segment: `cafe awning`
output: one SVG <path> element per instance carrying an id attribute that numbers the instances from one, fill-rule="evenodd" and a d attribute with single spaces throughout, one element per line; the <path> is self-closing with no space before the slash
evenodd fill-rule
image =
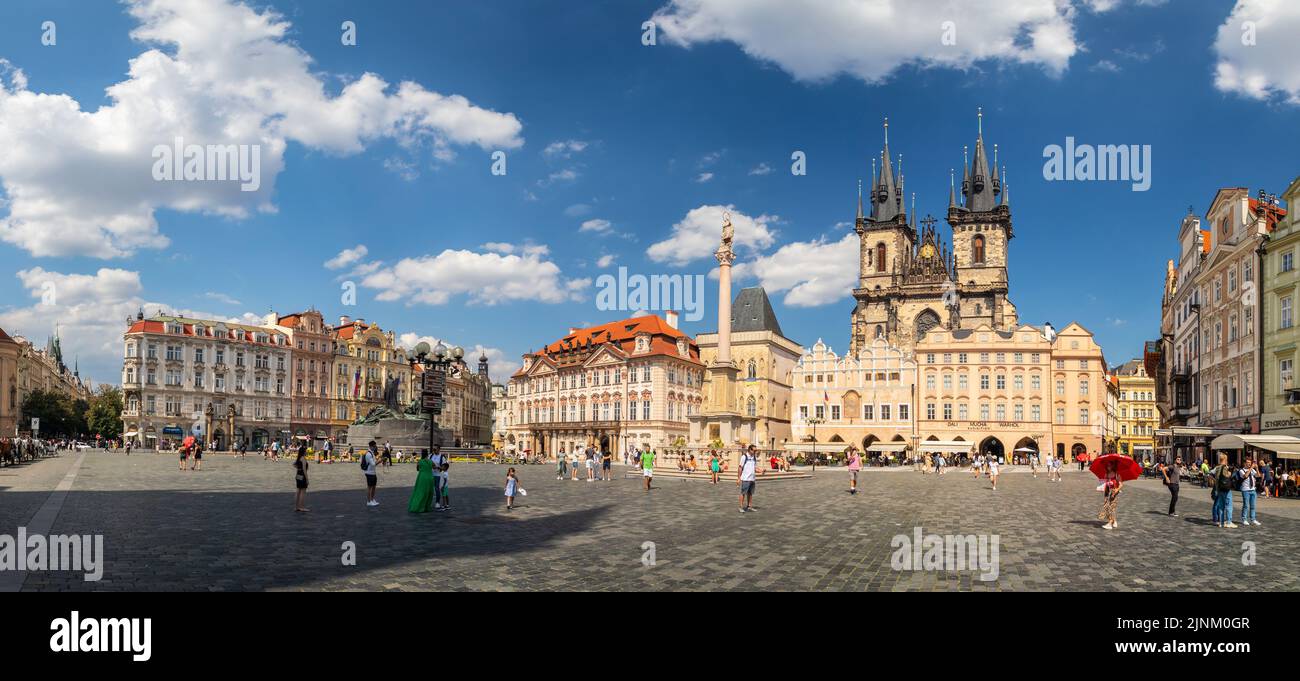
<path id="1" fill-rule="evenodd" d="M 124 437 L 134 437 L 138 435 L 138 432 L 134 431 L 130 431 L 123 434 Z"/>
<path id="2" fill-rule="evenodd" d="M 867 447 L 866 451 L 871 452 L 895 452 L 904 451 L 908 446 L 906 442 L 876 442 Z"/>
<path id="3" fill-rule="evenodd" d="M 1230 434 L 1238 432 L 1232 429 L 1186 426 L 1174 426 L 1167 429 L 1157 429 L 1154 434 L 1157 436 L 1168 437 L 1206 437 L 1219 435 Z"/>
<path id="4" fill-rule="evenodd" d="M 969 453 L 972 449 L 975 443 L 963 441 L 923 441 L 918 444 L 918 450 L 923 452 L 942 453 Z"/>
<path id="5" fill-rule="evenodd" d="M 1231 434 L 1218 436 L 1209 444 L 1212 450 L 1237 450 L 1249 446 L 1276 453 L 1280 458 L 1295 459 L 1300 459 L 1300 438 L 1283 435 L 1251 434 Z"/>

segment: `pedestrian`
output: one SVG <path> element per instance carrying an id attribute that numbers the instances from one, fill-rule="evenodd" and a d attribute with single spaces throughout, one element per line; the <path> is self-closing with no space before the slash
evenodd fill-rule
<path id="1" fill-rule="evenodd" d="M 1099 514 L 1099 520 L 1107 521 L 1102 529 L 1111 530 L 1117 528 L 1116 514 L 1118 497 L 1122 489 L 1123 483 L 1118 473 L 1118 466 L 1115 461 L 1107 463 L 1105 475 L 1101 485 L 1104 500 L 1102 508 Z"/>
<path id="2" fill-rule="evenodd" d="M 191 470 L 201 470 L 201 465 L 203 446 L 197 439 L 192 445 L 193 451 L 193 460 Z"/>
<path id="3" fill-rule="evenodd" d="M 752 498 L 755 490 L 758 465 L 758 459 L 755 445 L 750 444 L 742 453 L 738 468 L 738 474 L 737 483 L 740 490 L 739 499 L 740 513 L 752 512 Z"/>
<path id="4" fill-rule="evenodd" d="M 1028 458 L 1031 469 L 1032 477 L 1037 480 L 1037 476 L 1039 461 L 1038 452 L 1033 452 L 1028 454 Z"/>
<path id="5" fill-rule="evenodd" d="M 654 449 L 649 449 L 640 454 L 640 464 L 643 472 L 644 488 L 646 492 L 650 491 L 652 484 L 653 472 L 653 468 L 656 455 Z"/>
<path id="6" fill-rule="evenodd" d="M 306 458 L 305 450 L 300 449 L 296 460 L 294 466 L 296 470 L 295 477 L 296 490 L 295 497 L 295 512 L 307 512 L 310 510 L 305 507 L 305 497 L 308 487 L 308 462 Z"/>
<path id="7" fill-rule="evenodd" d="M 1212 480 L 1214 501 L 1213 514 L 1215 525 L 1226 528 L 1234 528 L 1238 527 L 1232 522 L 1233 510 L 1232 492 L 1233 482 L 1233 472 L 1228 462 L 1227 454 L 1219 453 L 1219 465 L 1209 471 L 1209 476 Z"/>
<path id="8" fill-rule="evenodd" d="M 847 466 L 849 473 L 850 480 L 849 495 L 855 495 L 857 490 L 858 475 L 861 468 L 861 460 L 856 449 L 851 447 L 848 454 L 848 459 Z"/>
<path id="9" fill-rule="evenodd" d="M 941 475 L 945 474 L 945 468 L 947 461 L 942 453 L 936 453 L 935 460 L 936 474 Z"/>
<path id="10" fill-rule="evenodd" d="M 132 443 L 128 440 L 125 447 L 126 455 L 129 456 L 131 452 L 132 447 Z"/>
<path id="11" fill-rule="evenodd" d="M 179 450 L 179 470 L 183 472 L 186 470 L 186 464 L 189 452 L 187 446 L 182 445 Z"/>
<path id="12" fill-rule="evenodd" d="M 1176 513 L 1176 507 L 1179 493 L 1180 477 L 1180 469 L 1182 465 L 1182 461 L 1181 456 L 1177 456 L 1172 466 L 1166 466 L 1162 465 L 1162 474 L 1164 479 L 1164 483 L 1169 490 L 1170 494 L 1170 501 L 1167 514 L 1171 517 L 1179 517 Z"/>
<path id="13" fill-rule="evenodd" d="M 435 482 L 437 490 L 441 499 L 441 506 L 435 508 L 435 510 L 449 510 L 450 504 L 448 490 L 449 463 L 445 462 L 441 465 L 441 470 L 436 473 Z"/>
<path id="14" fill-rule="evenodd" d="M 589 482 L 593 480 L 594 476 L 594 469 L 595 457 L 594 448 L 589 444 L 585 451 L 585 458 L 586 480 Z"/>
<path id="15" fill-rule="evenodd" d="M 440 479 L 445 466 L 448 464 L 448 459 L 439 446 L 435 446 L 432 453 L 429 457 L 430 461 L 430 470 L 432 478 L 433 506 L 436 510 L 444 504 L 442 499 Z"/>
<path id="16" fill-rule="evenodd" d="M 711 475 L 711 484 L 717 485 L 721 466 L 717 450 L 710 450 L 710 456 L 709 467 Z"/>
<path id="17" fill-rule="evenodd" d="M 417 476 L 408 505 L 408 513 L 425 513 L 436 507 L 434 500 L 438 486 L 434 476 L 433 463 L 430 458 L 430 452 L 426 449 L 422 449 L 417 464 Z"/>
<path id="18" fill-rule="evenodd" d="M 1274 476 L 1272 467 L 1267 459 L 1261 459 L 1259 468 L 1262 485 L 1261 489 L 1265 498 L 1269 497 L 1274 481 Z"/>
<path id="19" fill-rule="evenodd" d="M 992 483 L 993 492 L 997 490 L 997 483 L 1000 470 L 1000 465 L 998 457 L 990 456 L 988 460 L 988 474 Z"/>
<path id="20" fill-rule="evenodd" d="M 557 469 L 557 480 L 562 480 L 567 473 L 567 456 L 562 446 L 556 455 Z"/>
<path id="21" fill-rule="evenodd" d="M 370 507 L 378 506 L 379 503 L 376 499 L 378 450 L 375 440 L 371 440 L 366 451 L 361 457 L 360 466 L 365 477 L 367 488 L 367 501 L 366 505 Z"/>
<path id="22" fill-rule="evenodd" d="M 576 447 L 574 450 L 570 452 L 570 467 L 571 481 L 578 481 L 579 461 L 579 455 Z"/>
<path id="23" fill-rule="evenodd" d="M 239 445 L 239 452 L 242 459 L 246 458 L 247 446 L 245 442 L 241 441 Z"/>
<path id="24" fill-rule="evenodd" d="M 1199 467 L 1201 474 L 1201 487 L 1203 488 L 1207 487 L 1210 468 L 1207 461 L 1203 459 L 1201 459 Z"/>
<path id="25" fill-rule="evenodd" d="M 383 464 L 387 467 L 391 467 L 393 460 L 393 452 L 391 444 L 386 441 L 384 445 L 382 457 Z"/>
<path id="26" fill-rule="evenodd" d="M 602 479 L 605 481 L 611 481 L 611 474 L 612 456 L 611 452 L 606 449 L 602 454 L 601 466 L 602 470 Z"/>
<path id="27" fill-rule="evenodd" d="M 512 467 L 507 470 L 504 494 L 506 498 L 506 511 L 513 510 L 514 499 L 519 490 L 519 482 L 516 476 L 515 468 Z"/>
<path id="28" fill-rule="evenodd" d="M 1256 516 L 1256 506 L 1258 482 L 1261 478 L 1254 459 L 1247 459 L 1245 464 L 1238 474 L 1237 485 L 1240 489 L 1242 500 L 1242 525 L 1248 525 L 1253 524 L 1257 526 L 1261 525 Z"/>

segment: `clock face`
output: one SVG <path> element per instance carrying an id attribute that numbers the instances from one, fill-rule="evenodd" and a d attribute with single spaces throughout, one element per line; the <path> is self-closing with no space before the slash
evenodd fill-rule
<path id="1" fill-rule="evenodd" d="M 932 258 L 935 253 L 935 248 L 930 244 L 925 244 L 921 250 L 921 256 L 924 258 Z"/>

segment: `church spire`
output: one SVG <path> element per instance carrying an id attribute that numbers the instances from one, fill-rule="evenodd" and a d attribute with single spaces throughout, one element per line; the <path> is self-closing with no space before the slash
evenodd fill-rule
<path id="1" fill-rule="evenodd" d="M 966 198 L 966 208 L 971 211 L 982 212 L 990 210 L 996 206 L 996 199 L 991 180 L 988 160 L 982 133 L 982 107 L 978 112 L 978 134 L 974 153 L 970 163 L 970 181 L 968 186 L 964 187 Z"/>
<path id="2" fill-rule="evenodd" d="M 950 168 L 950 184 L 949 207 L 950 210 L 956 208 L 955 187 L 955 171 Z"/>
<path id="3" fill-rule="evenodd" d="M 1004 167 L 1002 175 L 1004 183 L 1003 190 L 1001 196 L 1001 205 L 1009 208 L 1009 183 L 1006 183 L 1005 179 L 1005 169 Z"/>
<path id="4" fill-rule="evenodd" d="M 884 147 L 881 154 L 881 175 L 878 183 L 873 189 L 874 200 L 873 201 L 872 220 L 878 222 L 892 221 L 900 212 L 901 189 L 896 183 L 891 162 L 888 138 L 888 118 L 884 122 Z"/>
<path id="5" fill-rule="evenodd" d="M 862 182 L 859 178 L 858 182 L 858 186 L 857 209 L 856 218 L 859 223 L 863 220 L 864 216 L 862 197 Z"/>

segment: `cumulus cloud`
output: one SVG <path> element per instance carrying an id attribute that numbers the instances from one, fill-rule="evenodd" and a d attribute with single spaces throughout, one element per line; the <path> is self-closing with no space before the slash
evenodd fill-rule
<path id="1" fill-rule="evenodd" d="M 590 278 L 569 279 L 564 277 L 556 264 L 544 258 L 550 251 L 545 245 L 526 245 L 503 252 L 500 244 L 494 244 L 499 250 L 486 252 L 447 249 L 438 254 L 402 259 L 390 267 L 366 276 L 360 285 L 377 290 L 376 299 L 382 301 L 402 301 L 411 304 L 444 305 L 456 296 L 465 295 L 470 302 L 489 305 L 517 301 L 532 301 L 552 303 L 580 300 L 591 283 Z"/>
<path id="2" fill-rule="evenodd" d="M 347 81 L 335 95 L 327 89 L 326 77 L 312 71 L 312 58 L 287 38 L 292 27 L 280 14 L 228 0 L 127 0 L 126 9 L 138 24 L 130 36 L 147 48 L 128 62 L 126 79 L 106 88 L 107 103 L 90 111 L 70 95 L 29 90 L 25 73 L 6 62 L 0 69 L 0 181 L 7 196 L 7 213 L 0 218 L 0 238 L 39 256 L 120 257 L 143 248 L 164 248 L 169 242 L 155 218 L 159 208 L 240 218 L 255 212 L 272 212 L 275 178 L 284 168 L 284 150 L 291 141 L 331 155 L 356 154 L 378 140 L 392 140 L 408 149 L 429 148 L 436 159 L 449 159 L 457 146 L 475 145 L 483 149 L 516 148 L 523 144 L 518 118 L 477 106 L 462 96 L 442 94 L 409 80 L 393 85 L 371 72 Z M 255 191 L 241 191 L 239 181 L 162 182 L 153 180 L 154 147 L 173 144 L 177 138 L 194 145 L 245 145 L 260 152 L 260 183 Z"/>
<path id="3" fill-rule="evenodd" d="M 733 42 L 751 57 L 775 64 L 801 81 L 821 81 L 844 73 L 871 83 L 881 82 L 902 65 L 967 69 L 982 61 L 995 60 L 1036 65 L 1053 74 L 1061 74 L 1079 48 L 1073 28 L 1074 8 L 1065 0 L 1004 0 L 988 3 L 964 3 L 947 0 L 880 0 L 856 2 L 837 0 L 671 0 L 652 15 L 667 42 L 685 47 L 720 41 Z M 957 33 L 949 45 L 941 40 L 944 21 L 952 21 Z"/>
<path id="4" fill-rule="evenodd" d="M 733 274 L 736 278 L 753 277 L 771 293 L 785 292 L 783 304 L 799 307 L 811 307 L 842 303 L 849 299 L 853 288 L 857 285 L 859 274 L 859 236 L 851 231 L 837 241 L 818 240 L 785 244 L 773 253 L 733 266 Z"/>
<path id="5" fill-rule="evenodd" d="M 695 180 L 696 183 L 704 183 L 708 182 L 714 178 L 714 173 L 710 172 L 705 172 L 698 175 Z"/>
<path id="6" fill-rule="evenodd" d="M 357 246 L 340 251 L 336 256 L 324 262 L 324 267 L 334 270 L 346 267 L 364 258 L 368 253 L 368 248 L 362 244 L 358 244 Z"/>
<path id="7" fill-rule="evenodd" d="M 761 162 L 749 171 L 747 175 L 756 176 L 762 176 L 770 174 L 772 170 L 771 166 L 764 162 Z"/>
<path id="8" fill-rule="evenodd" d="M 612 223 L 609 220 L 597 218 L 584 221 L 579 228 L 579 232 L 591 232 L 601 234 L 609 232 L 612 227 Z"/>
<path id="9" fill-rule="evenodd" d="M 588 147 L 589 143 L 581 140 L 566 140 L 553 142 L 547 145 L 543 150 L 543 155 L 549 158 L 559 158 L 566 159 L 571 157 L 575 154 L 580 153 Z"/>
<path id="10" fill-rule="evenodd" d="M 616 260 L 616 256 L 611 254 L 604 254 L 596 262 L 597 267 L 602 269 L 610 267 Z"/>
<path id="11" fill-rule="evenodd" d="M 677 265 L 684 265 L 693 261 L 711 256 L 720 242 L 724 214 L 729 212 L 734 230 L 734 243 L 738 248 L 756 251 L 767 248 L 774 242 L 775 236 L 772 227 L 778 220 L 777 216 L 763 215 L 751 217 L 735 209 L 733 205 L 703 205 L 689 211 L 683 219 L 674 225 L 670 237 L 648 247 L 647 254 L 652 261 Z"/>
<path id="12" fill-rule="evenodd" d="M 1295 67 L 1300 61 L 1300 43 L 1294 37 L 1300 34 L 1300 4 L 1289 0 L 1239 0 L 1218 30 L 1214 45 L 1216 57 L 1215 86 L 1221 91 L 1259 100 L 1280 99 L 1294 105 L 1300 105 L 1300 70 Z"/>

